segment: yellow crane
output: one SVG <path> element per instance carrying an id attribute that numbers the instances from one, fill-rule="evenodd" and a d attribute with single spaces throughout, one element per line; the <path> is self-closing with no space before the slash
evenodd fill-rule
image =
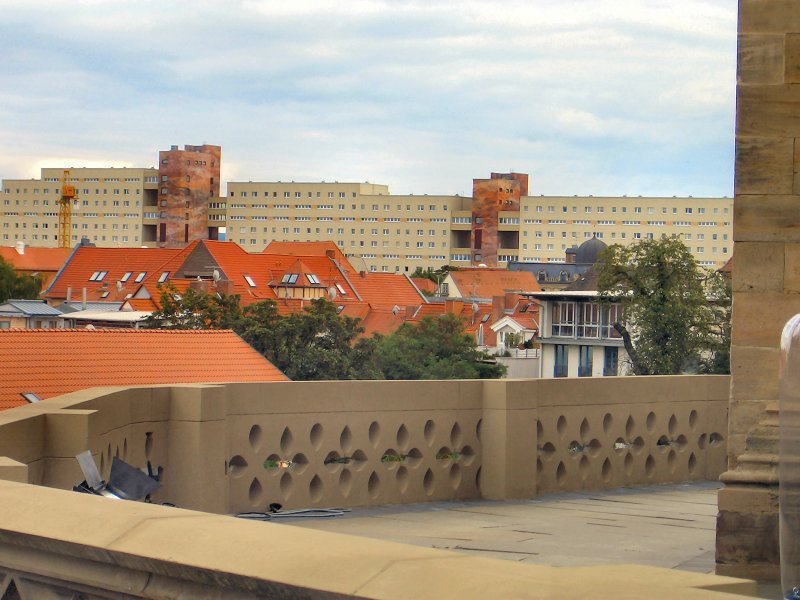
<path id="1" fill-rule="evenodd" d="M 75 186 L 70 184 L 70 170 L 64 170 L 62 178 L 61 195 L 59 201 L 59 247 L 70 248 L 71 234 L 71 222 L 73 201 L 77 198 Z"/>

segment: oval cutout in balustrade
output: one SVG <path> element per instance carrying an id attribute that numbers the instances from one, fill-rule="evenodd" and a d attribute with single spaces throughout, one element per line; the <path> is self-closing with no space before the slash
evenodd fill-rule
<path id="1" fill-rule="evenodd" d="M 359 471 L 365 467 L 367 460 L 367 455 L 360 449 L 353 452 L 351 459 L 351 466 L 355 471 Z"/>
<path id="2" fill-rule="evenodd" d="M 586 450 L 591 457 L 596 457 L 599 453 L 602 448 L 602 444 L 599 440 L 595 438 L 590 441 L 586 446 Z"/>
<path id="3" fill-rule="evenodd" d="M 674 450 L 670 450 L 667 459 L 668 464 L 671 475 L 675 473 L 677 464 L 677 455 Z"/>
<path id="4" fill-rule="evenodd" d="M 711 447 L 715 447 L 721 445 L 724 440 L 723 436 L 719 433 L 714 432 L 710 435 L 709 439 L 709 443 Z"/>
<path id="5" fill-rule="evenodd" d="M 698 419 L 698 411 L 693 409 L 690 413 L 689 418 L 689 422 L 690 428 L 694 429 L 696 427 Z"/>
<path id="6" fill-rule="evenodd" d="M 297 453 L 292 459 L 290 465 L 297 474 L 300 474 L 304 472 L 308 466 L 309 461 L 303 453 Z"/>
<path id="7" fill-rule="evenodd" d="M 288 500 L 292 494 L 293 488 L 293 480 L 291 474 L 287 471 L 283 471 L 281 478 L 279 482 L 279 486 L 284 500 Z"/>
<path id="8" fill-rule="evenodd" d="M 540 455 L 542 455 L 545 460 L 550 460 L 556 451 L 555 447 L 551 442 L 547 442 L 538 451 Z"/>
<path id="9" fill-rule="evenodd" d="M 457 490 L 460 486 L 461 482 L 461 467 L 457 464 L 452 464 L 450 468 L 449 477 L 449 481 L 451 486 L 453 490 Z"/>
<path id="10" fill-rule="evenodd" d="M 368 436 L 371 444 L 376 448 L 380 440 L 380 430 L 381 432 L 380 424 L 376 421 L 374 421 L 369 425 Z"/>
<path id="11" fill-rule="evenodd" d="M 627 476 L 631 476 L 633 471 L 634 461 L 634 457 L 629 451 L 624 458 L 624 471 Z"/>
<path id="12" fill-rule="evenodd" d="M 319 450 L 322 444 L 323 440 L 324 428 L 320 423 L 315 423 L 312 427 L 309 434 L 309 439 L 312 446 L 315 451 Z"/>
<path id="13" fill-rule="evenodd" d="M 607 457 L 602 464 L 601 475 L 604 483 L 609 483 L 611 479 L 612 466 L 610 461 Z"/>
<path id="14" fill-rule="evenodd" d="M 465 466 L 468 466 L 472 464 L 475 458 L 475 453 L 471 446 L 465 446 L 461 449 L 460 454 L 461 454 L 460 463 Z"/>
<path id="15" fill-rule="evenodd" d="M 431 496 L 434 491 L 434 486 L 435 480 L 434 475 L 431 469 L 427 469 L 423 479 L 423 488 L 427 496 Z"/>
<path id="16" fill-rule="evenodd" d="M 544 428 L 542 423 L 541 420 L 537 419 L 537 438 L 542 438 L 544 435 Z"/>
<path id="17" fill-rule="evenodd" d="M 588 419 L 584 418 L 581 423 L 580 430 L 580 436 L 582 440 L 586 440 L 590 433 L 590 425 Z"/>
<path id="18" fill-rule="evenodd" d="M 655 472 L 655 460 L 652 455 L 648 455 L 645 464 L 645 473 L 648 478 L 652 478 Z"/>
<path id="19" fill-rule="evenodd" d="M 318 475 L 314 475 L 309 485 L 309 496 L 312 502 L 316 503 L 320 502 L 323 496 L 323 483 Z"/>
<path id="20" fill-rule="evenodd" d="M 644 448 L 645 443 L 643 438 L 640 436 L 633 440 L 632 447 L 633 452 L 637 454 L 641 453 Z"/>
<path id="21" fill-rule="evenodd" d="M 351 470 L 344 468 L 339 475 L 339 487 L 343 497 L 348 499 L 352 486 L 352 475 Z"/>
<path id="22" fill-rule="evenodd" d="M 280 447 L 284 455 L 290 454 L 291 447 L 293 440 L 293 436 L 291 431 L 287 426 L 283 431 L 280 441 Z"/>
<path id="23" fill-rule="evenodd" d="M 648 433 L 652 433 L 655 427 L 656 422 L 657 418 L 655 413 L 651 411 L 648 414 L 646 418 L 646 426 Z"/>
<path id="24" fill-rule="evenodd" d="M 699 436 L 698 441 L 698 446 L 701 450 L 706 448 L 707 442 L 707 435 L 704 433 Z"/>
<path id="25" fill-rule="evenodd" d="M 261 504 L 263 495 L 263 489 L 260 482 L 257 478 L 253 478 L 249 487 L 248 492 L 248 497 L 250 502 L 252 506 L 258 506 Z"/>
<path id="26" fill-rule="evenodd" d="M 559 462 L 556 471 L 556 481 L 558 485 L 563 485 L 565 481 L 566 477 L 566 468 L 563 462 Z"/>
<path id="27" fill-rule="evenodd" d="M 248 463 L 245 458 L 239 455 L 235 455 L 229 460 L 228 465 L 230 475 L 235 478 L 238 478 L 242 476 L 248 466 Z"/>
<path id="28" fill-rule="evenodd" d="M 248 436 L 249 443 L 252 450 L 257 453 L 260 449 L 261 444 L 263 437 L 263 433 L 262 429 L 259 425 L 255 424 L 250 429 Z"/>
<path id="29" fill-rule="evenodd" d="M 629 416 L 626 422 L 626 428 L 625 426 L 626 434 L 626 438 L 631 439 L 635 431 L 636 424 L 633 416 Z"/>
<path id="30" fill-rule="evenodd" d="M 584 481 L 588 478 L 590 462 L 587 456 L 583 455 L 579 462 L 579 474 L 582 481 Z"/>
<path id="31" fill-rule="evenodd" d="M 565 434 L 567 425 L 567 421 L 565 415 L 560 415 L 557 421 L 556 428 L 558 433 L 562 438 Z"/>
<path id="32" fill-rule="evenodd" d="M 608 434 L 610 431 L 613 424 L 613 417 L 611 413 L 605 413 L 603 420 L 603 427 L 604 433 Z"/>
<path id="33" fill-rule="evenodd" d="M 408 469 L 404 466 L 400 466 L 396 473 L 396 479 L 400 493 L 405 494 L 408 488 L 409 478 Z"/>
<path id="34" fill-rule="evenodd" d="M 678 425 L 678 421 L 676 415 L 673 414 L 670 418 L 668 425 L 668 429 L 670 436 L 674 438 L 676 434 Z"/>
<path id="35" fill-rule="evenodd" d="M 416 468 L 419 464 L 422 458 L 422 454 L 418 448 L 412 448 L 408 453 L 405 461 L 403 462 L 410 468 Z"/>
<path id="36" fill-rule="evenodd" d="M 349 426 L 345 426 L 342 431 L 340 435 L 340 447 L 344 455 L 349 454 L 352 449 L 352 433 Z"/>
<path id="37" fill-rule="evenodd" d="M 425 423 L 424 430 L 424 437 L 429 446 L 430 446 L 434 443 L 436 426 L 433 420 L 429 420 Z"/>
<path id="38" fill-rule="evenodd" d="M 696 457 L 694 453 L 691 453 L 688 460 L 688 470 L 690 474 L 694 474 L 696 468 L 697 462 L 697 461 Z"/>
<path id="39" fill-rule="evenodd" d="M 397 444 L 402 451 L 408 448 L 409 438 L 409 434 L 408 430 L 404 424 L 402 424 L 398 429 L 396 437 Z"/>
<path id="40" fill-rule="evenodd" d="M 476 426 L 476 435 L 478 439 L 478 441 L 482 441 L 481 434 L 482 436 L 482 419 L 478 419 Z"/>
<path id="41" fill-rule="evenodd" d="M 462 435 L 460 426 L 458 422 L 455 422 L 451 430 L 450 440 L 453 447 L 460 447 L 462 443 Z"/>

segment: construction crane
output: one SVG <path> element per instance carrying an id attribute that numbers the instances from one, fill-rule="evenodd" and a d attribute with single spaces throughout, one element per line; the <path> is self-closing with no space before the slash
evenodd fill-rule
<path id="1" fill-rule="evenodd" d="M 71 222 L 73 201 L 77 198 L 75 186 L 70 184 L 70 170 L 64 170 L 62 178 L 61 195 L 59 201 L 59 247 L 67 248 L 70 247 L 71 235 Z"/>

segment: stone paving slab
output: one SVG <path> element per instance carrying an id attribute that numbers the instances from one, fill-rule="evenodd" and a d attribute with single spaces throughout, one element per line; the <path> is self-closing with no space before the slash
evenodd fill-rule
<path id="1" fill-rule="evenodd" d="M 452 550 L 467 554 L 543 565 L 572 567 L 602 565 L 637 564 L 711 574 L 714 569 L 715 530 L 719 482 L 694 482 L 685 484 L 557 494 L 524 501 L 476 501 L 442 502 L 357 509 L 340 517 L 325 519 L 285 519 L 280 522 L 303 527 Z"/>

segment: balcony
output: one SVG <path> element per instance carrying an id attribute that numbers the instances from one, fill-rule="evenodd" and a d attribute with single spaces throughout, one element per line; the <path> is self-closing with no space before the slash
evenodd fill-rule
<path id="1" fill-rule="evenodd" d="M 95 389 L 75 393 L 0 413 L 0 475 L 19 483 L 0 482 L 0 572 L 8 574 L 18 588 L 165 598 L 178 590 L 185 595 L 307 593 L 316 597 L 350 594 L 384 598 L 496 595 L 500 582 L 504 593 L 523 596 L 543 585 L 564 596 L 578 573 L 454 555 L 432 550 L 245 521 L 189 511 L 223 514 L 259 510 L 276 501 L 288 508 L 348 507 L 476 499 L 529 499 L 545 493 L 716 478 L 725 469 L 728 376 L 616 378 L 608 380 L 535 380 L 416 382 L 292 382 Z M 115 455 L 138 467 L 150 462 L 163 468 L 162 487 L 153 500 L 173 502 L 179 508 L 115 501 L 63 491 L 83 479 L 74 456 L 89 448 L 105 478 Z M 705 597 L 703 589 L 748 589 L 735 580 L 701 575 L 694 577 L 633 567 L 616 571 L 620 579 L 609 582 L 605 570 L 580 570 L 581 586 L 663 588 L 662 598 L 681 590 Z"/>

